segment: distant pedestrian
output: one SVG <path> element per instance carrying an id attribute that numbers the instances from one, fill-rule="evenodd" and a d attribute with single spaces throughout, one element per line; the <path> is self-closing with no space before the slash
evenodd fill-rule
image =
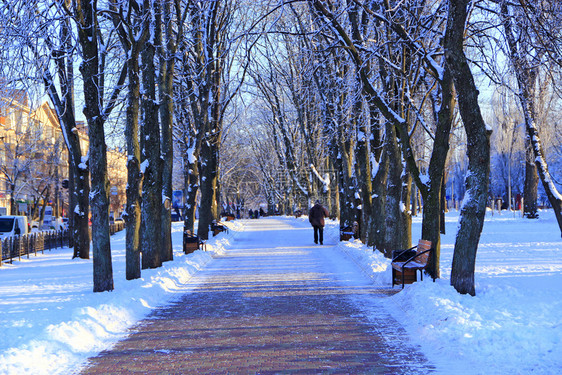
<path id="1" fill-rule="evenodd" d="M 249 212 L 249 218 L 252 219 L 253 219 L 253 210 L 251 209 L 250 208 L 248 214 Z"/>
<path id="2" fill-rule="evenodd" d="M 259 218 L 259 213 L 257 209 L 255 210 L 254 211 L 254 218 L 257 219 Z"/>
<path id="3" fill-rule="evenodd" d="M 309 221 L 314 229 L 314 241 L 317 245 L 319 240 L 321 246 L 323 243 L 323 230 L 325 223 L 324 217 L 325 218 L 330 216 L 326 208 L 321 205 L 319 200 L 317 200 L 314 206 L 310 209 L 309 214 Z"/>

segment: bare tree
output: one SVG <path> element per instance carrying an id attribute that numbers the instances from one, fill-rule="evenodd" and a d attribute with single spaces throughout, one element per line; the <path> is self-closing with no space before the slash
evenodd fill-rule
<path id="1" fill-rule="evenodd" d="M 129 280 L 141 277 L 140 254 L 141 198 L 142 175 L 140 168 L 141 159 L 139 139 L 140 87 L 140 76 L 139 57 L 142 49 L 149 35 L 150 17 L 151 13 L 149 1 L 144 1 L 141 8 L 132 3 L 126 7 L 114 0 L 110 5 L 110 13 L 114 26 L 118 33 L 123 50 L 127 53 L 128 58 L 126 64 L 127 70 L 128 86 L 125 135 L 127 146 L 127 164 L 128 178 L 126 194 L 127 200 L 125 215 L 127 229 L 126 238 L 126 277 Z"/>
<path id="2" fill-rule="evenodd" d="M 89 158 L 91 174 L 91 184 L 90 203 L 92 210 L 92 232 L 94 263 L 94 292 L 99 292 L 113 290 L 113 278 L 109 226 L 109 182 L 107 172 L 107 160 L 104 125 L 106 120 L 116 104 L 117 99 L 126 77 L 127 70 L 125 64 L 106 105 L 104 105 L 106 79 L 109 75 L 105 65 L 107 54 L 112 50 L 105 44 L 111 41 L 104 38 L 98 18 L 99 10 L 96 2 L 77 0 L 73 5 L 73 13 L 77 24 L 78 36 L 83 62 L 80 68 L 84 84 L 84 114 L 88 122 L 90 147 L 89 152 Z"/>
<path id="3" fill-rule="evenodd" d="M 562 198 L 553 181 L 549 171 L 544 148 L 541 142 L 537 125 L 538 119 L 537 106 L 536 102 L 538 95 L 536 91 L 537 87 L 537 80 L 540 65 L 545 56 L 553 56 L 555 62 L 561 58 L 556 52 L 557 43 L 550 38 L 547 34 L 559 34 L 560 24 L 556 23 L 544 30 L 539 30 L 533 25 L 544 20 L 555 18 L 560 12 L 560 4 L 551 4 L 547 2 L 540 2 L 533 7 L 525 3 L 519 9 L 512 7 L 506 2 L 502 2 L 500 11 L 502 18 L 505 36 L 507 42 L 510 62 L 514 70 L 519 90 L 518 98 L 520 102 L 529 140 L 532 148 L 537 171 L 548 199 L 555 213 L 560 229 L 562 234 Z"/>
<path id="4" fill-rule="evenodd" d="M 159 77 L 160 99 L 161 141 L 161 153 L 163 158 L 162 167 L 162 196 L 160 200 L 168 203 L 161 206 L 161 215 L 162 261 L 168 261 L 173 259 L 171 235 L 171 209 L 172 189 L 173 145 L 174 103 L 174 80 L 178 47 L 184 37 L 184 21 L 190 9 L 184 5 L 183 10 L 180 1 L 162 0 L 163 40 L 159 53 L 160 59 L 160 73 Z"/>
<path id="5" fill-rule="evenodd" d="M 45 11 L 38 11 L 26 1 L 2 2 L 2 14 L 7 17 L 3 25 L 3 36 L 16 47 L 2 50 L 7 53 L 19 51 L 16 55 L 5 56 L 4 61 L 9 62 L 13 77 L 27 82 L 28 87 L 38 80 L 43 85 L 55 109 L 69 155 L 70 224 L 73 234 L 74 257 L 89 258 L 90 241 L 88 227 L 89 205 L 89 170 L 80 145 L 80 137 L 75 114 L 74 67 L 76 52 L 75 37 L 72 26 L 70 13 L 67 9 L 68 2 L 56 2 Z"/>
<path id="6" fill-rule="evenodd" d="M 391 128 L 386 128 L 386 146 L 394 131 L 399 138 L 402 154 L 407 163 L 408 170 L 424 198 L 424 216 L 422 236 L 432 241 L 436 250 L 432 262 L 431 273 L 435 278 L 439 274 L 439 240 L 441 196 L 444 168 L 447 152 L 449 148 L 449 135 L 453 117 L 454 99 L 452 92 L 452 80 L 449 69 L 442 56 L 443 46 L 433 41 L 442 41 L 445 3 L 436 4 L 433 20 L 432 27 L 408 28 L 403 18 L 408 19 L 403 5 L 392 9 L 388 3 L 373 2 L 362 6 L 363 16 L 358 18 L 363 20 L 372 17 L 372 25 L 380 25 L 378 32 L 371 37 L 356 38 L 349 32 L 335 15 L 335 11 L 319 1 L 310 1 L 336 37 L 337 42 L 344 47 L 356 67 L 366 100 L 370 107 L 371 118 L 375 119 L 380 114 Z M 429 133 L 434 142 L 432 154 L 427 178 L 421 175 L 411 143 L 408 126 L 411 121 Z M 385 183 L 391 166 L 387 153 L 381 153 L 376 120 L 371 125 L 375 141 L 372 150 L 379 175 L 373 175 L 373 189 L 380 189 L 381 182 Z M 375 74 L 374 67 L 369 63 L 371 56 L 380 56 L 378 63 L 387 71 L 386 75 L 395 75 L 400 78 L 392 85 L 382 85 L 383 90 L 379 90 L 376 85 L 382 83 L 374 79 Z M 409 51 L 409 60 L 401 60 L 403 55 L 395 51 L 387 52 L 386 37 L 391 35 L 404 46 L 404 52 Z M 386 248 L 380 221 L 373 220 L 371 233 L 376 246 L 382 249 Z M 386 193 L 374 191 L 373 212 L 384 212 Z M 431 98 L 433 118 L 430 119 L 435 123 L 435 132 L 431 134 L 428 120 L 421 116 L 428 101 L 422 98 Z M 427 91 L 418 95 L 422 99 L 417 104 L 413 95 L 425 79 Z M 422 18 L 425 14 L 423 5 L 414 1 L 409 5 L 409 9 L 415 9 Z M 381 41 L 381 45 L 362 45 L 357 43 L 361 40 Z M 408 61 L 406 76 L 398 68 Z M 393 57 L 400 57 L 401 64 L 393 63 Z M 424 22 L 412 22 L 413 25 L 427 24 Z"/>
<path id="7" fill-rule="evenodd" d="M 198 235 L 206 240 L 212 222 L 218 218 L 219 212 L 218 195 L 219 157 L 225 112 L 239 86 L 229 88 L 231 81 L 229 77 L 234 47 L 230 38 L 234 21 L 233 17 L 238 8 L 238 4 L 224 1 L 205 1 L 197 3 L 189 1 L 185 18 L 186 38 L 181 39 L 185 43 L 178 47 L 184 59 L 178 68 L 181 79 L 181 89 L 186 90 L 189 101 L 189 114 L 185 105 L 181 111 L 185 119 L 189 118 L 193 127 L 195 138 L 185 138 L 186 163 L 184 167 L 194 176 L 199 175 L 198 186 L 189 176 L 188 199 L 188 208 L 195 210 L 195 192 L 200 191 L 200 201 Z M 197 167 L 192 166 L 196 161 Z"/>
<path id="8" fill-rule="evenodd" d="M 161 29 L 161 10 L 159 2 L 153 2 L 151 16 L 151 35 L 144 44 L 141 54 L 142 73 L 141 120 L 140 142 L 141 152 L 141 172 L 144 176 L 142 190 L 141 241 L 142 268 L 156 268 L 162 266 L 162 221 L 154 219 L 160 217 L 162 210 L 162 177 L 161 173 L 162 163 L 160 156 L 161 149 L 160 136 L 160 123 L 158 115 L 158 105 L 156 88 L 159 72 L 156 67 L 155 61 L 157 45 L 162 42 Z"/>
<path id="9" fill-rule="evenodd" d="M 478 92 L 464 50 L 464 37 L 465 27 L 468 16 L 469 0 L 450 0 L 445 39 L 445 56 L 450 67 L 458 96 L 459 108 L 467 136 L 468 145 L 469 169 L 466 181 L 467 191 L 461 211 L 460 223 L 456 238 L 451 275 L 451 283 L 459 293 L 475 295 L 474 276 L 477 249 L 484 221 L 488 191 L 488 185 L 490 158 L 490 132 L 487 128 L 481 114 L 478 102 Z"/>

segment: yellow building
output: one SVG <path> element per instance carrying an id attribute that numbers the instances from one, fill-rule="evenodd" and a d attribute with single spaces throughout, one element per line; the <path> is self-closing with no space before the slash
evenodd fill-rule
<path id="1" fill-rule="evenodd" d="M 17 211 L 31 215 L 31 207 L 36 206 L 44 199 L 48 199 L 54 210 L 60 207 L 60 212 L 65 214 L 68 210 L 68 191 L 62 187 L 63 181 L 68 178 L 68 152 L 55 111 L 45 102 L 36 109 L 30 108 L 28 95 L 24 92 L 18 90 L 9 92 L 5 91 L 0 96 L 0 214 L 9 213 L 13 196 Z M 125 202 L 125 189 L 127 177 L 126 168 L 126 155 L 117 149 L 109 149 L 108 154 L 108 173 L 111 189 L 110 193 L 112 209 L 120 214 L 122 206 Z M 77 122 L 77 128 L 79 132 L 82 154 L 87 155 L 89 145 L 87 125 L 83 122 Z"/>

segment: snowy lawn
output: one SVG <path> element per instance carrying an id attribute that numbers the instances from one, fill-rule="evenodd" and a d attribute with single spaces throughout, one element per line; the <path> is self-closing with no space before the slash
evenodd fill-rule
<path id="1" fill-rule="evenodd" d="M 436 364 L 442 374 L 561 374 L 562 368 L 562 241 L 553 211 L 542 211 L 538 220 L 521 219 L 518 214 L 504 212 L 500 215 L 488 213 L 478 251 L 475 274 L 476 296 L 459 295 L 449 284 L 455 237 L 458 221 L 458 212 L 447 213 L 446 234 L 442 238 L 441 263 L 441 279 L 434 283 L 427 277 L 421 282 L 406 286 L 405 290 L 390 298 L 389 308 L 394 316 L 405 326 L 413 341 L 419 344 L 429 359 Z M 391 272 L 388 260 L 372 252 L 359 242 L 346 244 L 341 242 L 340 248 L 362 265 L 363 271 L 369 274 L 375 283 L 390 286 Z M 414 218 L 413 243 L 421 237 L 421 217 Z M 332 237 L 337 236 L 336 224 L 331 224 Z"/>
<path id="2" fill-rule="evenodd" d="M 525 220 L 511 213 L 488 217 L 478 252 L 476 270 L 476 297 L 460 296 L 449 284 L 450 267 L 458 217 L 456 212 L 447 213 L 447 234 L 442 238 L 441 279 L 434 283 L 430 279 L 407 286 L 405 290 L 388 299 L 388 309 L 405 327 L 414 342 L 419 344 L 428 358 L 445 374 L 555 374 L 562 373 L 562 291 L 562 243 L 553 212 L 541 212 L 539 220 Z M 142 280 L 125 281 L 124 231 L 112 237 L 112 244 L 115 290 L 108 293 L 92 293 L 92 260 L 71 259 L 72 250 L 59 249 L 0 268 L 0 363 L 0 374 L 41 374 L 68 373 L 80 367 L 87 358 L 110 346 L 125 335 L 126 329 L 150 313 L 153 308 L 168 303 L 181 293 L 189 292 L 185 282 L 212 259 L 212 251 L 222 252 L 229 247 L 236 232 L 243 229 L 240 221 L 233 221 L 230 234 L 222 234 L 208 242 L 208 252 L 199 251 L 186 257 L 181 250 L 181 223 L 173 224 L 174 260 L 155 270 L 144 270 Z M 390 286 L 391 273 L 388 260 L 358 242 L 344 242 L 336 246 L 352 258 L 376 285 Z M 329 221 L 326 226 L 325 244 L 338 242 L 338 223 Z M 421 218 L 414 218 L 413 241 L 417 243 L 421 230 Z M 288 219 L 296 226 L 309 226 L 307 217 Z"/>

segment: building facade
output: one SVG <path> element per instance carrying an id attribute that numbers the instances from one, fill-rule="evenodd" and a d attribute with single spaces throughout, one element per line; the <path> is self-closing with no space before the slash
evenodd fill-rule
<path id="1" fill-rule="evenodd" d="M 45 203 L 51 206 L 56 216 L 67 216 L 69 210 L 68 203 L 68 191 L 64 182 L 68 177 L 68 152 L 56 114 L 47 101 L 36 108 L 31 108 L 27 94 L 22 91 L 3 91 L 0 100 L 0 214 L 24 214 L 33 219 L 39 215 L 39 207 Z M 125 199 L 126 173 L 126 155 L 116 148 L 108 149 L 108 175 L 110 180 L 112 211 L 120 211 Z M 77 127 L 80 138 L 82 152 L 87 155 L 89 145 L 87 125 L 83 122 L 77 122 Z"/>

